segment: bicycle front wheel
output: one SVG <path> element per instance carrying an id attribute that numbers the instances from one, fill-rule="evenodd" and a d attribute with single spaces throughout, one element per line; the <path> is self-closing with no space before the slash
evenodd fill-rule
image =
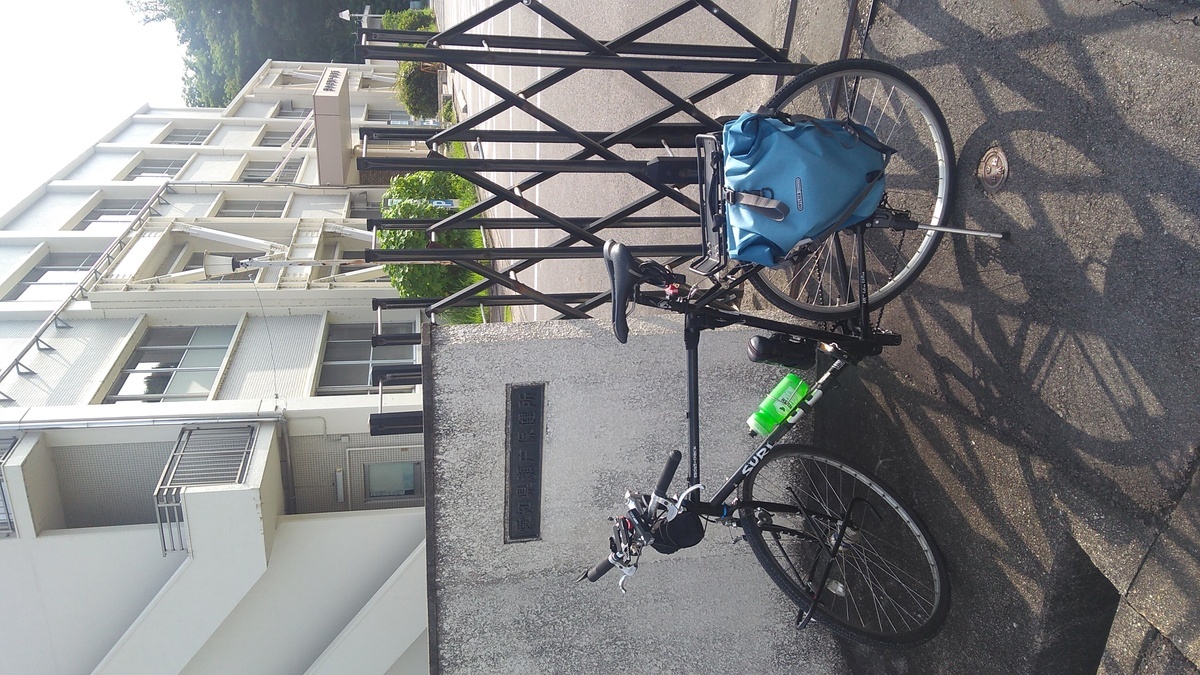
<path id="1" fill-rule="evenodd" d="M 922 643 L 936 634 L 949 611 L 950 589 L 944 559 L 922 522 L 880 481 L 848 463 L 801 446 L 775 446 L 741 485 L 741 522 L 752 550 L 770 577 L 804 612 L 820 588 L 816 617 L 840 635 L 867 642 L 897 647 Z M 835 550 L 839 531 L 843 540 Z"/>
<path id="2" fill-rule="evenodd" d="M 849 119 L 872 129 L 881 141 L 896 150 L 886 169 L 884 207 L 908 212 L 919 225 L 945 226 L 953 193 L 954 152 L 948 128 L 941 111 L 925 89 L 907 73 L 889 64 L 867 60 L 840 60 L 813 67 L 782 87 L 765 105 L 790 115 L 801 114 L 819 118 Z M 840 320 L 859 315 L 859 270 L 866 272 L 869 306 L 877 308 L 894 298 L 918 277 L 935 251 L 942 234 L 934 231 L 870 228 L 865 233 L 866 261 L 858 261 L 856 234 L 848 228 L 826 239 L 813 253 L 793 264 L 763 269 L 749 280 L 768 302 L 794 315 L 815 320 Z"/>

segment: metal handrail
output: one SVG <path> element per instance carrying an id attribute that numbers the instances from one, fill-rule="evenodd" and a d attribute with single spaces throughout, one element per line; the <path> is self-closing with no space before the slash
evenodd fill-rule
<path id="1" fill-rule="evenodd" d="M 13 537 L 17 536 L 15 521 L 2 470 L 0 472 L 0 539 Z M 0 467 L 8 459 L 17 441 L 15 437 L 0 438 Z"/>
<path id="2" fill-rule="evenodd" d="M 310 136 L 315 130 L 314 111 L 309 112 L 308 114 L 302 121 L 288 141 L 289 147 L 286 153 L 273 172 L 265 182 L 270 183 L 276 182 L 279 176 L 286 166 L 297 149 L 307 143 Z"/>
<path id="3" fill-rule="evenodd" d="M 48 345 L 41 339 L 44 332 L 59 319 L 59 315 L 65 311 L 69 305 L 79 299 L 89 285 L 97 282 L 108 269 L 126 245 L 126 239 L 134 230 L 143 225 L 153 208 L 162 198 L 169 186 L 170 182 L 164 182 L 134 216 L 128 227 L 107 247 L 65 300 L 45 319 L 25 345 L 17 353 L 10 363 L 0 373 L 0 383 L 15 370 L 25 366 L 21 362 L 30 349 L 40 345 Z M 0 400 L 10 401 L 14 400 L 0 389 Z"/>
<path id="4" fill-rule="evenodd" d="M 258 429 L 257 425 L 192 426 L 181 430 L 175 446 L 164 468 L 154 493 L 156 519 L 159 529 L 163 555 L 173 551 L 188 550 L 188 532 L 186 518 L 183 508 L 183 493 L 187 487 L 205 485 L 231 485 L 245 483 Z"/>

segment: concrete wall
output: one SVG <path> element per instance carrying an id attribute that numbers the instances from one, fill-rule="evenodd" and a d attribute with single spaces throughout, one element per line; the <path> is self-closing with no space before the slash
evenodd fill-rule
<path id="1" fill-rule="evenodd" d="M 123 152 L 96 152 L 87 159 L 68 176 L 69 180 L 105 182 L 114 180 L 116 176 L 124 172 L 124 170 L 134 158 L 135 152 L 131 150 Z"/>
<path id="2" fill-rule="evenodd" d="M 377 462 L 410 461 L 423 461 L 423 443 L 420 433 L 379 437 L 373 437 L 365 433 L 325 436 L 293 436 L 290 441 L 292 473 L 295 488 L 297 513 L 318 513 L 422 505 L 424 501 L 422 497 L 366 503 L 362 465 Z M 343 501 L 338 503 L 335 482 L 336 469 L 343 469 Z"/>
<path id="3" fill-rule="evenodd" d="M 42 338 L 53 349 L 46 351 L 31 349 L 22 362 L 35 372 L 21 376 L 11 375 L 4 381 L 4 392 L 24 406 L 56 406 L 87 403 L 103 384 L 135 322 L 129 319 L 85 320 L 72 319 L 69 327 L 50 327 Z M 27 342 L 36 325 L 26 322 L 0 322 L 0 342 L 7 354 L 13 354 Z"/>
<path id="4" fill-rule="evenodd" d="M 183 492 L 182 502 L 187 532 L 188 558 L 109 651 L 95 672 L 107 673 L 180 672 L 233 611 L 267 569 L 279 516 L 284 509 L 277 445 L 273 424 L 261 425 L 244 484 L 187 487 Z"/>
<path id="5" fill-rule="evenodd" d="M 69 220 L 83 209 L 91 197 L 90 193 L 75 192 L 70 194 L 60 193 L 48 193 L 8 223 L 4 230 L 59 230 Z"/>
<path id="6" fill-rule="evenodd" d="M 156 523 L 153 494 L 165 464 L 175 444 L 174 440 L 155 442 L 130 442 L 127 438 L 124 443 L 114 444 L 77 445 L 54 447 L 52 454 L 57 473 L 57 484 L 61 491 L 65 523 L 62 527 L 72 528 Z"/>
<path id="7" fill-rule="evenodd" d="M 261 130 L 261 127 L 254 127 L 223 125 L 217 132 L 210 142 L 211 145 L 242 147 L 247 147 L 252 146 L 257 139 Z"/>
<path id="8" fill-rule="evenodd" d="M 0 593 L 4 608 L 0 615 L 0 672 L 26 675 L 88 673 L 94 668 L 186 557 L 182 552 L 163 557 L 156 525 L 75 530 L 58 530 L 31 537 L 3 541 L 3 553 L 0 557 Z"/>
<path id="9" fill-rule="evenodd" d="M 306 396 L 313 390 L 314 364 L 320 349 L 324 317 L 320 315 L 249 317 L 244 324 L 216 397 L 220 400 L 247 399 L 270 399 L 276 396 Z"/>
<path id="10" fill-rule="evenodd" d="M 33 537 L 45 530 L 60 529 L 64 527 L 64 506 L 58 477 L 50 448 L 42 435 L 30 434 L 21 439 L 14 448 L 7 462 L 6 477 L 14 520 L 18 533 L 23 537 Z"/>
<path id="11" fill-rule="evenodd" d="M 191 217 L 202 217 L 208 215 L 216 195 L 209 194 L 177 193 L 167 195 L 167 201 L 158 205 L 155 209 L 164 216 Z"/>
<path id="12" fill-rule="evenodd" d="M 231 181 L 237 179 L 242 163 L 242 158 L 235 156 L 215 156 L 203 155 L 196 158 L 183 173 L 180 180 L 191 181 Z"/>
<path id="13" fill-rule="evenodd" d="M 341 218 L 345 213 L 346 199 L 345 195 L 315 195 L 297 194 L 293 199 L 287 214 L 288 217 L 320 217 Z"/>
<path id="14" fill-rule="evenodd" d="M 608 517 L 618 514 L 624 490 L 650 491 L 670 449 L 686 450 L 686 364 L 679 324 L 672 316 L 635 321 L 629 345 L 619 345 L 603 322 L 583 321 L 433 328 L 431 353 L 434 383 L 432 414 L 434 431 L 426 446 L 433 477 L 427 487 L 430 532 L 431 641 L 435 668 L 445 672 L 615 672 L 633 663 L 650 672 L 684 669 L 717 673 L 734 656 L 746 658 L 737 668 L 748 673 L 792 673 L 803 663 L 812 672 L 839 672 L 839 659 L 823 631 L 794 632 L 795 611 L 762 571 L 745 543 L 730 544 L 732 531 L 713 525 L 705 542 L 669 557 L 649 552 L 622 596 L 612 575 L 595 584 L 574 582 L 580 574 L 607 554 Z M 702 479 L 712 492 L 755 450 L 743 421 L 785 372 L 775 367 L 750 364 L 745 357 L 746 330 L 705 334 L 701 344 L 701 403 Z M 546 382 L 540 541 L 504 544 L 506 385 Z M 686 462 L 672 488 L 678 492 L 686 476 Z"/>
<path id="15" fill-rule="evenodd" d="M 270 563 L 266 572 L 182 672 L 191 673 L 299 673 L 305 671 L 373 599 L 423 541 L 424 512 L 420 509 L 280 517 Z M 420 593 L 408 608 L 409 624 L 424 626 L 424 596 Z M 397 639 L 404 626 L 392 626 L 392 641 Z M 387 653 L 389 644 L 376 645 L 378 652 Z M 369 672 L 346 670 L 340 672 Z"/>
<path id="16" fill-rule="evenodd" d="M 112 139 L 113 143 L 137 145 L 150 144 L 163 131 L 164 123 L 160 122 L 134 122 L 127 126 Z"/>

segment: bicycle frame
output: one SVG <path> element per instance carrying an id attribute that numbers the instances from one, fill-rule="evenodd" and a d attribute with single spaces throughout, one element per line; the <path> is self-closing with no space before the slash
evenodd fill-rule
<path id="1" fill-rule="evenodd" d="M 717 286 L 703 294 L 697 303 L 666 297 L 653 299 L 635 293 L 634 302 L 683 313 L 685 318 L 684 337 L 687 355 L 689 466 L 686 495 L 699 493 L 691 489 L 700 484 L 699 378 L 699 338 L 703 330 L 738 324 L 816 340 L 823 350 L 834 356 L 834 362 L 813 385 L 794 413 L 772 431 L 708 501 L 692 498 L 684 498 L 680 505 L 682 511 L 728 520 L 737 512 L 741 518 L 752 518 L 756 503 L 726 503 L 737 488 L 770 453 L 777 443 L 807 414 L 846 367 L 865 355 L 879 354 L 886 343 L 898 344 L 898 336 L 887 334 L 873 334 L 869 324 L 859 326 L 866 337 L 854 337 L 830 331 L 789 324 L 710 307 L 707 303 L 728 288 Z M 786 528 L 776 528 L 774 532 L 808 539 L 825 549 L 828 557 L 817 584 L 809 589 L 810 601 L 808 608 L 797 614 L 796 626 L 801 629 L 811 621 L 825 591 L 825 585 L 842 545 L 851 520 L 848 514 L 814 513 L 806 509 L 798 496 L 796 506 L 781 504 L 762 504 L 775 513 L 788 512 L 801 514 L 813 532 L 820 532 L 819 519 L 836 524 L 836 531 L 831 542 L 821 540 L 811 534 Z M 848 346 L 852 343 L 855 356 L 847 353 L 838 343 Z M 808 575 L 815 578 L 817 560 Z M 854 509 L 857 503 L 852 501 L 849 508 Z"/>
<path id="2" fill-rule="evenodd" d="M 699 375 L 699 340 L 701 331 L 733 325 L 741 325 L 818 341 L 835 358 L 834 362 L 812 386 L 808 395 L 794 414 L 778 426 L 730 477 L 710 501 L 704 502 L 692 499 L 685 502 L 685 508 L 704 515 L 727 517 L 732 509 L 723 503 L 778 441 L 807 413 L 844 369 L 864 355 L 878 355 L 886 344 L 899 344 L 898 336 L 887 334 L 873 334 L 868 324 L 861 324 L 866 336 L 856 337 L 831 331 L 786 323 L 711 307 L 708 303 L 727 288 L 715 287 L 704 293 L 694 304 L 685 299 L 653 298 L 636 294 L 633 302 L 683 314 L 685 318 L 684 337 L 687 359 L 689 466 L 687 484 L 689 488 L 700 483 Z M 843 347 L 853 351 L 857 356 L 847 354 Z"/>

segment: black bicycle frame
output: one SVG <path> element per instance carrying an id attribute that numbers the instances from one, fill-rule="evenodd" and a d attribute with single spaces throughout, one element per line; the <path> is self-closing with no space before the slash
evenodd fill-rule
<path id="1" fill-rule="evenodd" d="M 897 343 L 896 336 L 872 334 L 869 325 L 861 324 L 867 335 L 865 339 L 831 331 L 780 322 L 760 317 L 714 308 L 707 305 L 718 293 L 719 288 L 704 293 L 696 303 L 638 295 L 633 299 L 639 304 L 673 311 L 684 314 L 684 339 L 687 356 L 689 464 L 688 487 L 700 484 L 699 369 L 699 341 L 701 331 L 733 325 L 742 325 L 812 340 L 829 345 L 838 350 L 834 362 L 812 386 L 809 394 L 800 406 L 802 413 L 794 422 L 783 421 L 758 447 L 707 503 L 691 498 L 685 502 L 685 508 L 703 515 L 727 517 L 732 509 L 723 503 L 744 479 L 821 396 L 828 385 L 835 380 L 844 368 L 858 359 L 840 351 L 840 346 L 857 355 L 877 355 L 885 344 Z"/>

